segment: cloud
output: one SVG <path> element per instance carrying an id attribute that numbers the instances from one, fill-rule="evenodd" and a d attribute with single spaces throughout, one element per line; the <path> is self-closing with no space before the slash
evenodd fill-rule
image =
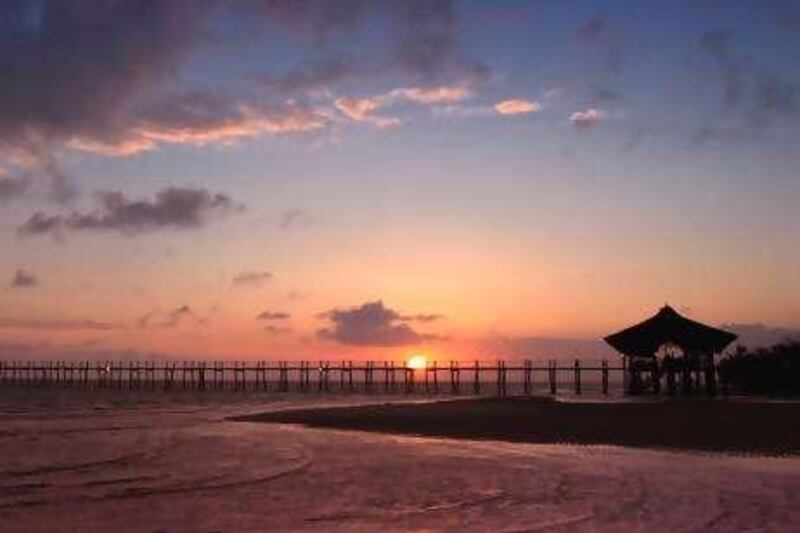
<path id="1" fill-rule="evenodd" d="M 320 314 L 318 318 L 324 318 L 330 322 L 330 327 L 318 329 L 317 336 L 323 339 L 350 345 L 387 347 L 394 346 L 415 345 L 427 340 L 434 340 L 437 336 L 419 333 L 405 323 L 410 319 L 393 310 L 384 306 L 383 301 L 369 302 L 357 307 L 342 309 L 337 308 Z"/>
<path id="2" fill-rule="evenodd" d="M 15 79 L 14 84 L 5 84 L 0 91 L 0 139 L 19 135 L 20 131 L 32 131 L 39 137 L 64 139 L 94 130 L 112 129 L 121 103 L 149 86 L 152 81 L 168 74 L 171 67 L 186 48 L 198 42 L 201 35 L 201 23 L 210 10 L 205 5 L 181 2 L 155 2 L 146 9 L 131 4 L 100 2 L 39 2 L 35 4 L 20 2 L 3 2 L 0 12 L 5 24 L 0 40 L 0 64 L 9 79 Z"/>
<path id="3" fill-rule="evenodd" d="M 723 329 L 729 331 L 738 335 L 737 343 L 752 349 L 757 348 L 768 347 L 782 342 L 791 341 L 800 341 L 800 329 L 781 327 L 771 327 L 760 323 L 746 324 L 729 323 L 719 326 Z"/>
<path id="4" fill-rule="evenodd" d="M 444 316 L 440 314 L 416 314 L 414 315 L 400 315 L 398 318 L 403 321 L 430 322 L 438 321 L 444 318 Z"/>
<path id="5" fill-rule="evenodd" d="M 338 110 L 353 121 L 370 123 L 380 129 L 398 126 L 401 122 L 397 117 L 386 117 L 373 114 L 378 110 L 388 107 L 398 102 L 405 101 L 425 105 L 452 104 L 469 98 L 472 94 L 471 90 L 462 86 L 440 86 L 436 87 L 409 87 L 397 88 L 382 94 L 363 98 L 340 97 L 335 100 L 334 105 Z"/>
<path id="6" fill-rule="evenodd" d="M 275 335 L 282 335 L 287 334 L 291 332 L 291 328 L 287 327 L 272 325 L 274 324 L 271 324 L 264 326 L 263 330 L 270 334 Z"/>
<path id="7" fill-rule="evenodd" d="M 408 69 L 430 77 L 449 60 L 455 45 L 455 30 L 458 18 L 452 1 L 428 1 L 412 0 L 395 4 L 395 16 L 400 23 L 400 37 L 397 43 L 395 53 L 397 61 Z"/>
<path id="8" fill-rule="evenodd" d="M 295 104 L 284 105 L 273 109 L 264 108 L 248 102 L 227 101 L 218 97 L 200 93 L 192 93 L 176 97 L 180 103 L 166 102 L 154 108 L 144 117 L 141 125 L 134 132 L 142 142 L 202 145 L 212 143 L 223 143 L 246 137 L 252 137 L 266 133 L 271 134 L 281 134 L 314 131 L 326 127 L 328 120 L 326 116 L 314 110 Z"/>
<path id="9" fill-rule="evenodd" d="M 38 281 L 37 277 L 22 269 L 17 269 L 10 285 L 13 288 L 32 288 L 38 285 Z"/>
<path id="10" fill-rule="evenodd" d="M 130 200 L 121 192 L 104 192 L 96 194 L 100 208 L 91 212 L 73 212 L 68 215 L 49 215 L 38 211 L 17 229 L 19 235 L 24 237 L 45 234 L 59 235 L 66 231 L 111 231 L 127 234 L 134 234 L 166 228 L 182 229 L 199 227 L 205 224 L 209 218 L 243 209 L 227 196 L 219 193 L 214 194 L 204 189 L 169 187 L 157 193 L 154 199 Z"/>
<path id="11" fill-rule="evenodd" d="M 702 49 L 712 56 L 716 61 L 721 72 L 723 80 L 723 99 L 726 105 L 731 106 L 738 104 L 745 86 L 745 64 L 742 58 L 737 57 L 733 54 L 731 42 L 733 37 L 732 31 L 725 29 L 704 32 L 699 42 Z"/>
<path id="12" fill-rule="evenodd" d="M 7 2 L 0 6 L 0 17 L 6 24 L 0 39 L 0 68 L 14 83 L 0 86 L 0 153 L 12 148 L 20 151 L 49 153 L 61 145 L 113 155 L 128 155 L 152 148 L 155 142 L 181 142 L 200 143 L 265 133 L 316 130 L 324 125 L 320 117 L 296 107 L 264 109 L 240 98 L 193 91 L 151 99 L 163 80 L 167 80 L 190 50 L 202 42 L 208 42 L 210 16 L 221 7 L 241 16 L 247 3 L 161 1 L 152 3 L 147 9 L 132 5 L 91 1 L 87 2 L 37 2 L 34 7 L 20 2 Z M 328 10 L 316 2 L 302 2 L 306 11 L 316 11 L 316 24 L 322 27 L 325 19 L 335 24 L 345 9 Z M 283 2 L 267 2 L 257 23 L 280 19 Z"/>
<path id="13" fill-rule="evenodd" d="M 297 208 L 286 210 L 280 214 L 279 225 L 282 229 L 289 229 L 301 227 L 307 227 L 315 224 L 316 220 L 308 213 L 304 210 Z"/>
<path id="14" fill-rule="evenodd" d="M 109 330 L 121 327 L 115 324 L 92 320 L 58 319 L 26 319 L 4 318 L 0 317 L 0 328 L 5 329 L 24 329 L 47 330 Z"/>
<path id="15" fill-rule="evenodd" d="M 380 108 L 383 104 L 379 97 L 373 98 L 360 98 L 340 97 L 333 102 L 338 109 L 349 118 L 355 121 L 364 121 L 374 111 Z"/>
<path id="16" fill-rule="evenodd" d="M 187 320 L 199 325 L 205 324 L 206 320 L 200 317 L 187 305 L 183 305 L 174 310 L 167 315 L 166 320 L 162 323 L 162 327 L 174 327 Z"/>
<path id="17" fill-rule="evenodd" d="M 268 75 L 260 76 L 259 81 L 269 88 L 285 92 L 298 91 L 312 91 L 358 76 L 381 76 L 403 74 L 422 78 L 427 82 L 437 79 L 464 79 L 474 83 L 481 83 L 489 77 L 489 68 L 482 62 L 474 58 L 465 56 L 459 46 L 460 19 L 457 0 L 406 0 L 383 2 L 371 2 L 367 0 L 351 0 L 342 2 L 307 1 L 291 2 L 272 1 L 260 5 L 260 10 L 266 14 L 269 21 L 298 35 L 309 37 L 318 45 L 328 43 L 334 35 L 340 41 L 351 40 L 363 50 L 358 56 L 327 57 L 296 65 L 282 76 Z M 382 37 L 387 46 L 377 48 L 357 39 L 363 36 L 358 30 L 364 28 L 385 27 Z"/>
<path id="18" fill-rule="evenodd" d="M 292 316 L 288 313 L 280 311 L 273 311 L 265 310 L 257 315 L 256 318 L 258 320 L 286 320 Z"/>
<path id="19" fill-rule="evenodd" d="M 573 112 L 569 117 L 570 122 L 576 127 L 580 129 L 589 129 L 597 125 L 605 116 L 604 112 L 595 108 L 590 108 L 586 110 Z"/>
<path id="20" fill-rule="evenodd" d="M 426 79 L 433 79 L 443 74 L 471 79 L 479 82 L 486 79 L 489 73 L 488 67 L 479 60 L 463 57 L 458 48 L 458 39 L 460 18 L 457 8 L 457 2 L 450 0 L 407 0 L 391 3 L 390 18 L 394 26 L 395 36 L 393 56 L 395 64 L 408 72 L 420 75 Z"/>
<path id="21" fill-rule="evenodd" d="M 454 0 L 416 0 L 384 3 L 355 0 L 343 2 L 226 1 L 188 2 L 166 0 L 148 3 L 146 10 L 136 3 L 87 0 L 82 2 L 41 1 L 37 2 L 1 2 L 0 69 L 11 82 L 0 85 L 0 159 L 11 153 L 28 153 L 28 160 L 38 162 L 30 167 L 50 181 L 57 175 L 58 162 L 53 158 L 64 146 L 116 156 L 130 155 L 153 148 L 158 143 L 203 143 L 268 133 L 319 130 L 325 123 L 321 116 L 301 108 L 277 109 L 253 98 L 223 95 L 213 102 L 191 96 L 191 92 L 159 100 L 159 95 L 172 85 L 189 55 L 200 46 L 215 46 L 222 41 L 213 22 L 220 13 L 244 21 L 254 29 L 268 28 L 280 40 L 288 33 L 313 49 L 335 37 L 353 48 L 363 44 L 375 22 L 387 24 L 387 47 L 353 58 L 345 54 L 304 63 L 282 76 L 264 74 L 262 84 L 285 92 L 304 91 L 340 81 L 349 76 L 403 72 L 423 76 L 426 80 L 448 77 L 478 79 L 489 70 L 476 60 L 463 57 L 458 46 L 459 15 Z M 370 57 L 375 66 L 365 69 L 360 56 Z M 205 116 L 209 106 L 221 115 Z M 148 113 L 154 107 L 165 113 Z M 204 108 L 198 118 L 196 107 Z"/>
<path id="22" fill-rule="evenodd" d="M 500 115 L 510 115 L 525 114 L 541 110 L 541 106 L 538 102 L 524 99 L 510 99 L 508 100 L 501 101 L 495 104 L 494 108 Z"/>
<path id="23" fill-rule="evenodd" d="M 415 87 L 407 88 L 400 88 L 392 90 L 387 96 L 391 99 L 403 99 L 417 103 L 428 104 L 432 104 L 453 103 L 462 101 L 468 98 L 472 95 L 472 91 L 465 87 L 461 86 L 438 86 L 440 87 L 426 88 Z"/>
<path id="24" fill-rule="evenodd" d="M 283 75 L 261 75 L 255 77 L 255 81 L 265 88 L 285 93 L 308 92 L 317 92 L 333 85 L 354 77 L 363 73 L 362 69 L 354 65 L 354 59 L 334 58 L 328 58 L 321 60 L 315 60 L 308 63 L 297 65 Z"/>
<path id="25" fill-rule="evenodd" d="M 395 117 L 388 117 L 375 115 L 371 114 L 376 110 L 385 105 L 379 97 L 369 98 L 361 98 L 339 97 L 334 102 L 335 107 L 342 113 L 353 121 L 368 123 L 379 129 L 386 129 L 400 125 L 402 121 Z"/>
<path id="26" fill-rule="evenodd" d="M 315 98 L 335 84 L 371 77 L 385 79 L 408 75 L 428 85 L 453 81 L 477 85 L 488 79 L 489 69 L 478 60 L 465 56 L 459 46 L 459 13 L 454 0 L 423 0 L 376 2 L 353 0 L 337 3 L 304 0 L 293 2 L 259 0 L 191 2 L 165 0 L 148 3 L 146 10 L 135 4 L 94 0 L 68 2 L 42 0 L 37 2 L 0 2 L 0 72 L 14 83 L 0 84 L 0 201 L 38 195 L 63 204 L 76 198 L 81 190 L 63 168 L 61 162 L 72 150 L 112 157 L 129 157 L 169 145 L 224 145 L 261 136 L 324 131 L 331 126 L 331 110 L 302 103 L 305 96 Z M 286 47 L 287 34 L 298 50 L 310 50 L 290 71 L 281 73 L 279 66 L 267 64 L 263 74 L 233 73 L 209 92 L 185 74 L 183 66 L 199 47 L 216 47 L 230 37 L 219 33 L 218 15 L 247 23 L 242 39 L 267 34 L 276 48 Z M 413 88 L 404 93 L 407 100 L 422 103 L 453 101 L 458 93 Z M 401 119 L 365 114 L 357 120 L 381 129 L 399 126 Z M 375 27 L 383 27 L 386 46 L 367 48 Z M 325 58 L 317 53 L 335 37 L 337 46 L 325 47 Z M 257 81 L 253 84 L 237 83 L 243 77 Z M 243 62 L 240 69 L 252 69 L 252 65 Z"/>
<path id="27" fill-rule="evenodd" d="M 552 84 L 548 84 L 543 87 L 542 95 L 543 99 L 548 100 L 553 100 L 561 97 L 564 92 L 564 88 L 558 85 Z"/>
<path id="28" fill-rule="evenodd" d="M 12 2 L 0 2 L 0 18 L 3 22 L 3 30 L 0 34 L 0 68 L 5 78 L 15 82 L 0 84 L 0 158 L 6 161 L 12 160 L 22 173 L 38 184 L 52 189 L 49 194 L 56 200 L 64 201 L 74 195 L 74 190 L 61 170 L 54 155 L 66 143 L 75 138 L 100 139 L 126 129 L 124 117 L 129 101 L 152 88 L 156 82 L 168 76 L 188 48 L 199 42 L 202 36 L 202 22 L 211 10 L 211 3 L 155 2 L 144 9 L 137 5 L 113 2 Z"/>
<path id="29" fill-rule="evenodd" d="M 274 277 L 272 273 L 267 271 L 243 271 L 234 276 L 232 280 L 232 284 L 239 286 L 247 286 L 254 287 L 259 286 L 270 280 Z"/>
<path id="30" fill-rule="evenodd" d="M 713 59 L 719 72 L 722 86 L 722 103 L 726 110 L 724 124 L 706 125 L 698 129 L 695 135 L 695 140 L 702 141 L 709 139 L 732 140 L 747 139 L 759 133 L 776 121 L 793 119 L 797 115 L 800 92 L 795 84 L 786 81 L 777 75 L 756 65 L 750 58 L 737 53 L 733 45 L 734 33 L 728 29 L 718 29 L 705 32 L 699 39 L 699 47 Z"/>
<path id="31" fill-rule="evenodd" d="M 188 305 L 185 304 L 167 313 L 163 313 L 157 310 L 151 311 L 140 317 L 137 321 L 140 328 L 147 328 L 153 326 L 161 328 L 173 328 L 187 322 L 197 326 L 205 325 L 207 320 L 201 317 Z"/>
<path id="32" fill-rule="evenodd" d="M 379 4 L 368 0 L 349 0 L 338 2 L 332 2 L 312 0 L 287 1 L 281 0 L 254 0 L 231 4 L 245 6 L 251 13 L 262 16 L 269 22 L 298 36 L 311 39 L 315 45 L 324 44 L 334 37 L 340 38 L 350 36 L 354 31 Z"/>
<path id="33" fill-rule="evenodd" d="M 27 191 L 31 184 L 31 180 L 26 176 L 10 176 L 1 171 L 0 172 L 0 202 L 16 198 L 22 196 Z"/>
<path id="34" fill-rule="evenodd" d="M 435 116 L 439 116 L 447 118 L 471 118 L 490 117 L 495 116 L 497 112 L 494 108 L 487 106 L 448 105 L 443 106 L 438 106 L 433 109 L 433 113 Z"/>
<path id="35" fill-rule="evenodd" d="M 67 203 L 76 197 L 78 193 L 77 187 L 61 168 L 56 159 L 43 148 L 35 143 L 25 146 L 9 146 L 0 139 L 0 202 L 16 199 L 30 193 L 38 193 L 45 198 L 60 203 Z"/>
<path id="36" fill-rule="evenodd" d="M 336 2 L 335 8 L 328 2 L 269 2 L 270 19 L 299 33 L 312 36 L 318 44 L 327 42 L 334 33 L 338 39 L 351 39 L 364 50 L 358 56 L 348 53 L 300 62 L 281 75 L 267 74 L 255 77 L 262 87 L 285 93 L 297 91 L 316 93 L 328 89 L 333 85 L 358 78 L 408 75 L 422 78 L 427 85 L 435 80 L 458 80 L 475 85 L 483 83 L 488 79 L 490 70 L 484 63 L 474 58 L 464 56 L 459 46 L 460 19 L 457 2 L 453 0 L 410 0 L 383 2 L 356 1 Z M 358 40 L 362 35 L 358 29 L 385 26 L 383 37 L 388 46 L 376 48 Z M 388 56 L 380 53 L 388 49 Z"/>
<path id="37" fill-rule="evenodd" d="M 602 104 L 618 102 L 624 101 L 625 99 L 621 93 L 608 89 L 601 88 L 595 91 L 591 99 L 594 104 Z"/>
<path id="38" fill-rule="evenodd" d="M 102 139 L 80 138 L 71 140 L 68 144 L 73 149 L 97 153 L 109 156 L 127 156 L 154 149 L 160 144 L 184 144 L 202 146 L 210 144 L 228 144 L 238 140 L 268 134 L 276 135 L 309 132 L 326 128 L 329 122 L 327 115 L 315 109 L 294 103 L 268 105 L 260 102 L 218 93 L 198 91 L 188 91 L 163 97 L 137 109 L 135 120 L 131 118 L 129 128 L 118 137 L 106 137 Z"/>
<path id="39" fill-rule="evenodd" d="M 580 42 L 584 43 L 592 52 L 601 55 L 605 68 L 612 73 L 617 73 L 622 70 L 623 58 L 623 35 L 621 31 L 610 23 L 606 17 L 597 15 L 589 19 L 575 30 L 575 34 Z"/>

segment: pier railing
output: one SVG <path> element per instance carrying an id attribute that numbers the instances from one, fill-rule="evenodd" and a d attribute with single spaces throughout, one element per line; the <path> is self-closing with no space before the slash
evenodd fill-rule
<path id="1" fill-rule="evenodd" d="M 585 366 L 579 359 L 570 364 L 552 360 L 543 362 L 527 360 L 512 362 L 450 362 L 443 366 L 433 362 L 422 368 L 413 368 L 388 361 L 382 362 L 323 361 L 314 363 L 307 361 L 250 362 L 184 361 L 0 361 L 0 387 L 51 387 L 108 389 L 225 390 L 255 390 L 279 392 L 305 392 L 413 393 L 497 395 L 581 393 L 592 392 L 605 394 L 622 390 L 625 372 L 624 366 L 610 366 L 607 360 Z"/>

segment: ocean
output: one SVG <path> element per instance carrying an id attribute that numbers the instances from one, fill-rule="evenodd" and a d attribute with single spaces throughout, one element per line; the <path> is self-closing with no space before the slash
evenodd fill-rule
<path id="1" fill-rule="evenodd" d="M 420 396 L 281 394 L 265 392 L 0 389 L 0 528 L 4 531 L 332 531 L 458 530 L 463 531 L 613 530 L 618 531 L 732 530 L 799 530 L 800 518 L 800 461 L 795 459 L 633 449 L 611 446 L 543 445 L 469 441 L 376 434 L 232 421 L 228 417 L 286 408 L 396 401 L 428 401 Z"/>

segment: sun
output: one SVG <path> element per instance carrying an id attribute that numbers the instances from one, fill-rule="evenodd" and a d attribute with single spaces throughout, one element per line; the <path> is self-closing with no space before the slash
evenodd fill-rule
<path id="1" fill-rule="evenodd" d="M 417 354 L 412 356 L 408 359 L 406 364 L 408 368 L 415 369 L 415 370 L 420 369 L 425 369 L 427 365 L 427 359 L 425 355 Z"/>

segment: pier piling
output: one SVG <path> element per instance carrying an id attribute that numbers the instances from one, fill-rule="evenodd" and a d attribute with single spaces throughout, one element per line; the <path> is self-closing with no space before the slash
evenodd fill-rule
<path id="1" fill-rule="evenodd" d="M 456 360 L 442 366 L 436 361 L 417 369 L 387 361 L 340 362 L 320 361 L 313 371 L 316 377 L 312 378 L 312 362 L 307 360 L 295 362 L 281 361 L 274 363 L 263 361 L 246 362 L 194 361 L 0 361 L 0 387 L 85 388 L 131 390 L 179 389 L 201 391 L 208 389 L 252 390 L 286 392 L 331 392 L 331 372 L 339 374 L 339 392 L 385 393 L 402 392 L 412 394 L 422 390 L 430 394 L 462 394 L 462 373 L 466 370 L 473 394 L 494 394 L 501 397 L 516 394 L 530 395 L 536 393 L 535 373 L 546 369 L 527 359 L 516 363 L 508 363 L 501 359 L 489 365 L 476 360 L 472 365 L 462 367 Z M 610 393 L 613 373 L 615 386 L 621 385 L 625 367 L 611 367 L 606 359 L 598 365 L 585 365 L 577 358 L 570 364 L 559 366 L 555 359 L 547 362 L 547 382 L 550 394 L 557 395 L 559 373 L 571 371 L 573 386 L 568 388 L 580 395 L 590 388 L 605 395 Z M 688 371 L 684 377 L 687 389 L 700 390 L 705 386 L 712 390 L 715 384 L 708 368 L 702 368 L 699 381 Z M 445 382 L 439 381 L 443 373 Z"/>

